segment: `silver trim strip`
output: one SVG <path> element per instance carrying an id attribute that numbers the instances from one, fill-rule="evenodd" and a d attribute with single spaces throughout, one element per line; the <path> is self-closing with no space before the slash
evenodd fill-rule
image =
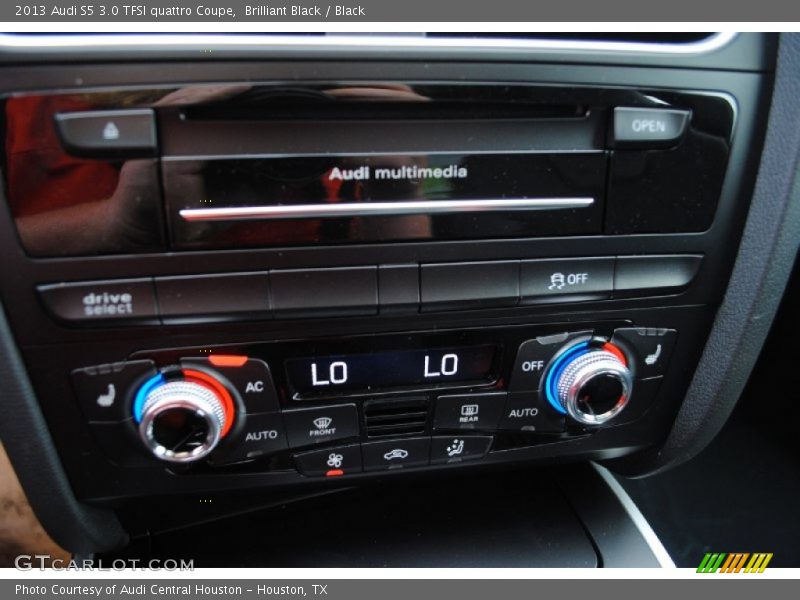
<path id="1" fill-rule="evenodd" d="M 574 198 L 498 199 L 383 202 L 328 204 L 284 205 L 189 209 L 183 209 L 178 212 L 184 220 L 192 222 L 286 219 L 367 216 L 394 216 L 398 215 L 484 212 L 502 210 L 552 210 L 582 208 L 594 205 L 594 198 L 580 197 Z"/>
<path id="2" fill-rule="evenodd" d="M 300 48 L 304 50 L 348 48 L 430 50 L 444 49 L 457 50 L 491 49 L 498 50 L 526 50 L 619 53 L 639 53 L 661 55 L 694 55 L 705 54 L 718 50 L 736 38 L 737 32 L 718 32 L 700 41 L 683 43 L 612 42 L 608 41 L 539 39 L 430 37 L 406 35 L 377 35 L 363 36 L 343 34 L 315 36 L 246 34 L 240 35 L 208 34 L 138 34 L 130 35 L 108 34 L 48 35 L 0 34 L 0 49 L 17 50 L 58 50 L 73 49 L 102 51 L 132 49 L 162 51 L 166 48 L 189 50 L 220 48 L 228 50 L 247 50 L 255 47 L 266 50 L 295 49 Z"/>
<path id="3" fill-rule="evenodd" d="M 675 563 L 644 516 L 624 489 L 607 469 L 596 463 L 591 463 L 594 468 L 605 482 L 611 491 L 616 496 L 654 555 L 662 568 L 676 568 Z"/>

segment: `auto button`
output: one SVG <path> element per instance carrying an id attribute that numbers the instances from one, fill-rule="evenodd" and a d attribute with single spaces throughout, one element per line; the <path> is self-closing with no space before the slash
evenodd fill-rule
<path id="1" fill-rule="evenodd" d="M 208 462 L 215 465 L 235 463 L 255 459 L 287 449 L 287 440 L 283 422 L 280 413 L 246 414 L 243 426 L 239 429 L 235 430 L 233 436 L 221 443 L 218 449 L 209 456 Z"/>

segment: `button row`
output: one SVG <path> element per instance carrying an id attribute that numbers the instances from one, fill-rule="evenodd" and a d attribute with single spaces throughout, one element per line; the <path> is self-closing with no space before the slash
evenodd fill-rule
<path id="1" fill-rule="evenodd" d="M 387 265 L 322 269 L 276 270 L 260 273 L 240 273 L 51 284 L 37 288 L 45 305 L 56 318 L 72 322 L 114 321 L 135 319 L 147 323 L 250 318 L 403 314 L 431 311 L 480 308 L 610 298 L 618 293 L 622 295 L 675 291 L 688 285 L 698 270 L 702 257 L 698 255 L 623 257 L 526 260 L 410 265 Z"/>
<path id="2" fill-rule="evenodd" d="M 439 431 L 457 430 L 462 431 L 484 431 L 491 432 L 498 431 L 552 433 L 565 431 L 565 422 L 562 415 L 555 413 L 547 403 L 540 400 L 537 391 L 519 393 L 500 392 L 441 396 L 437 399 L 434 420 L 434 428 Z"/>
<path id="3" fill-rule="evenodd" d="M 483 458 L 490 449 L 493 438 L 489 436 L 435 436 L 431 437 L 405 438 L 364 443 L 307 452 L 294 455 L 294 460 L 299 471 L 306 476 L 324 476 L 331 477 L 366 471 L 391 470 L 432 465 L 447 464 Z"/>

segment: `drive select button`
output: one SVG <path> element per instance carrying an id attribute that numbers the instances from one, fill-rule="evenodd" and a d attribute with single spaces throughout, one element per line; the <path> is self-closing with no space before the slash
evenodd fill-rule
<path id="1" fill-rule="evenodd" d="M 295 448 L 319 444 L 341 439 L 357 437 L 359 433 L 358 411 L 354 404 L 346 404 L 315 408 L 287 410 L 283 412 L 290 447 Z"/>
<path id="2" fill-rule="evenodd" d="M 46 307 L 53 316 L 66 321 L 83 322 L 156 318 L 157 312 L 153 284 L 150 278 L 91 282 L 49 284 L 38 287 L 38 291 Z"/>

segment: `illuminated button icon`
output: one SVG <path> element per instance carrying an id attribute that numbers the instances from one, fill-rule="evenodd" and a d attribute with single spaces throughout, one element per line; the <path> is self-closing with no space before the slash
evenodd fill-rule
<path id="1" fill-rule="evenodd" d="M 475 404 L 471 404 L 462 406 L 461 411 L 462 416 L 469 417 L 478 415 L 479 411 L 479 405 Z"/>
<path id="2" fill-rule="evenodd" d="M 465 447 L 465 443 L 463 439 L 454 439 L 451 444 L 447 446 L 446 451 L 449 457 L 457 456 L 463 453 Z"/>
<path id="3" fill-rule="evenodd" d="M 104 408 L 111 407 L 114 403 L 116 396 L 116 389 L 115 384 L 111 383 L 107 385 L 107 389 L 105 392 L 98 395 L 96 401 L 98 406 Z"/>
<path id="4" fill-rule="evenodd" d="M 318 417 L 320 418 L 314 419 L 313 423 L 318 430 L 327 429 L 332 422 L 333 419 L 328 417 Z"/>
<path id="5" fill-rule="evenodd" d="M 109 121 L 104 127 L 102 132 L 102 136 L 104 140 L 118 140 L 120 137 L 120 132 L 118 127 L 113 121 Z"/>
<path id="6" fill-rule="evenodd" d="M 330 467 L 339 469 L 338 468 L 342 466 L 344 455 L 333 452 L 329 456 L 326 464 Z"/>
<path id="7" fill-rule="evenodd" d="M 409 452 L 407 450 L 400 448 L 396 448 L 388 452 L 383 455 L 384 460 L 391 461 L 396 459 L 401 460 L 405 459 L 409 456 Z"/>

